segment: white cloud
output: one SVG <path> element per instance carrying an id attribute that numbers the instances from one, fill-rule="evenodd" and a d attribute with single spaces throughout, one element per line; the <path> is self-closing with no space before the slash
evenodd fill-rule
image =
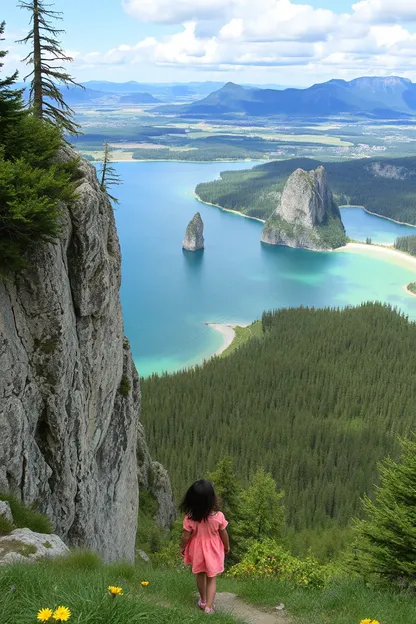
<path id="1" fill-rule="evenodd" d="M 415 0 L 362 0 L 352 6 L 356 17 L 361 20 L 371 23 L 399 23 L 416 21 L 416 4 Z"/>
<path id="2" fill-rule="evenodd" d="M 124 9 L 128 14 L 145 22 L 166 23 L 179 23 L 196 19 L 212 19 L 217 15 L 223 15 L 227 6 L 238 2 L 238 0 L 123 0 L 122 5 Z"/>
<path id="3" fill-rule="evenodd" d="M 305 82 L 305 76 L 313 74 L 315 81 L 336 77 L 351 78 L 360 75 L 388 74 L 395 73 L 416 79 L 416 37 L 409 22 L 416 14 L 416 0 L 363 0 L 354 4 L 349 13 L 339 14 L 332 10 L 325 10 L 287 0 L 122 0 L 124 9 L 130 15 L 143 21 L 178 25 L 175 34 L 148 37 L 132 45 L 121 45 L 104 53 L 92 52 L 76 59 L 77 68 L 113 66 L 126 68 L 138 65 L 145 67 L 185 68 L 213 72 L 247 72 L 250 65 L 257 71 L 272 72 L 272 68 L 280 68 L 278 76 L 274 72 L 273 80 L 277 82 L 292 81 Z"/>

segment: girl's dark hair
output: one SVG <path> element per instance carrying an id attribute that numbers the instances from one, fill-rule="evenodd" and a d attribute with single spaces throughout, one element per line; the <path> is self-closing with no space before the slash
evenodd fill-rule
<path id="1" fill-rule="evenodd" d="M 186 493 L 184 498 L 180 506 L 181 511 L 187 514 L 190 519 L 199 522 L 206 520 L 213 511 L 218 511 L 218 502 L 212 483 L 206 480 L 198 480 L 192 484 Z"/>

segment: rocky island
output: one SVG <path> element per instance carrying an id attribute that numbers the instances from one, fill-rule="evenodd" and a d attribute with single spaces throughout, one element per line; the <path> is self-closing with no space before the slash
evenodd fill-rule
<path id="1" fill-rule="evenodd" d="M 278 245 L 315 250 L 327 250 L 346 245 L 346 236 L 339 209 L 333 198 L 329 185 L 325 168 L 321 166 L 316 169 L 308 172 L 299 168 L 289 177 L 284 188 L 279 205 L 271 216 L 266 222 L 261 237 L 262 242 L 273 245 Z"/>
<path id="2" fill-rule="evenodd" d="M 196 251 L 204 249 L 204 239 L 203 235 L 204 225 L 201 216 L 198 211 L 188 225 L 186 231 L 184 240 L 182 246 L 184 250 L 191 251 Z"/>

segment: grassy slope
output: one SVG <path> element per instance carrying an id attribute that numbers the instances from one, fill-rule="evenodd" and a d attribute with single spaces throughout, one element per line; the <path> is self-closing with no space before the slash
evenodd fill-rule
<path id="1" fill-rule="evenodd" d="M 247 327 L 242 327 L 236 326 L 235 331 L 236 335 L 232 343 L 221 355 L 221 357 L 226 357 L 232 353 L 252 338 L 261 338 L 263 335 L 262 329 L 262 325 L 261 321 L 256 321 Z"/>
<path id="2" fill-rule="evenodd" d="M 192 624 L 205 621 L 205 616 L 195 607 L 195 589 L 193 577 L 189 572 L 155 569 L 145 564 L 136 567 L 126 564 L 103 566 L 92 554 L 73 554 L 61 560 L 33 565 L 18 565 L 0 568 L 0 620 L 2 624 L 29 624 L 36 621 L 36 613 L 41 608 L 63 605 L 69 607 L 72 613 L 70 622 L 78 624 L 133 624 L 145 621 L 153 623 Z M 232 591 L 248 602 L 270 609 L 283 601 L 295 624 L 357 624 L 365 617 L 376 618 L 384 624 L 412 624 L 416 619 L 416 605 L 412 596 L 401 596 L 388 591 L 379 591 L 366 587 L 361 583 L 348 582 L 336 584 L 324 590 L 314 590 L 297 588 L 272 580 L 251 580 L 219 579 L 219 591 Z M 107 595 L 106 589 L 109 584 L 123 586 L 124 595 L 113 600 Z M 237 620 L 225 614 L 218 614 L 215 620 L 224 624 L 235 624 Z M 139 586 L 142 580 L 151 581 L 147 589 Z"/>

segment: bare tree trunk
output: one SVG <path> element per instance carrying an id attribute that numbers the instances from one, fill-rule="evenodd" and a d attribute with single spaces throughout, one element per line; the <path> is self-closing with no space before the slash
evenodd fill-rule
<path id="1" fill-rule="evenodd" d="M 101 190 L 105 190 L 105 183 L 107 170 L 109 159 L 109 149 L 107 141 L 105 144 L 105 149 L 104 153 L 103 162 L 101 182 L 100 184 Z"/>
<path id="2" fill-rule="evenodd" d="M 41 45 L 40 40 L 39 17 L 39 13 L 38 0 L 34 0 L 33 4 L 34 8 L 33 15 L 33 27 L 34 59 L 33 93 L 34 113 L 37 117 L 42 118 L 43 116 L 43 106 L 42 83 L 41 60 Z"/>

